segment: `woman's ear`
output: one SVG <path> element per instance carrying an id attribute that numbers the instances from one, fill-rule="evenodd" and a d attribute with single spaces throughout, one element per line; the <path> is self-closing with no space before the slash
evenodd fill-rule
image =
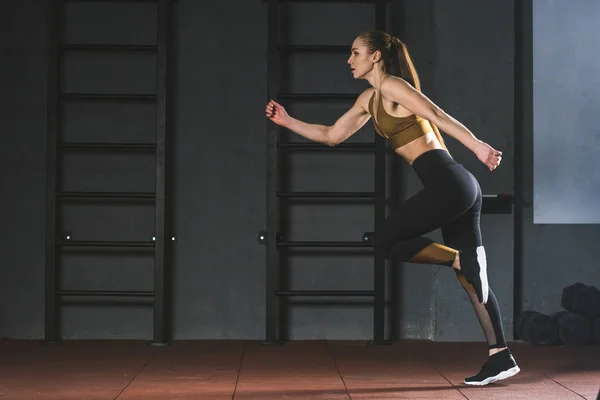
<path id="1" fill-rule="evenodd" d="M 381 60 L 381 55 L 382 57 L 381 51 L 377 50 L 373 53 L 372 57 L 372 61 L 375 63 L 376 63 Z"/>

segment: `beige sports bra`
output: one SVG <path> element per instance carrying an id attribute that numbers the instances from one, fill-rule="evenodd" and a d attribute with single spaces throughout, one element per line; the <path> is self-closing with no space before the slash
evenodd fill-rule
<path id="1" fill-rule="evenodd" d="M 415 114 L 405 117 L 395 117 L 388 114 L 383 107 L 381 97 L 379 100 L 377 114 L 373 109 L 373 101 L 375 94 L 374 92 L 369 102 L 369 110 L 371 114 L 376 132 L 381 136 L 386 138 L 390 143 L 394 150 L 407 144 L 413 141 L 429 132 L 434 132 L 430 122 Z"/>

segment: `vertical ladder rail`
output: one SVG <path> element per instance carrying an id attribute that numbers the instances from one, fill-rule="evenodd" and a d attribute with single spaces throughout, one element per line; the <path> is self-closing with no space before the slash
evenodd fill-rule
<path id="1" fill-rule="evenodd" d="M 154 255 L 154 289 L 155 293 L 154 310 L 153 345 L 163 344 L 168 341 L 167 325 L 165 321 L 167 311 L 167 289 L 165 285 L 167 269 L 165 267 L 165 248 L 167 241 L 165 234 L 165 195 L 167 128 L 167 98 L 168 94 L 167 81 L 168 68 L 167 61 L 168 57 L 169 31 L 169 4 L 170 0 L 158 0 L 157 9 L 157 67 L 156 98 L 156 122 L 155 197 L 155 237 L 156 241 Z"/>
<path id="2" fill-rule="evenodd" d="M 386 259 L 376 251 L 374 253 L 374 296 L 373 325 L 374 344 L 383 344 L 385 335 L 385 314 L 386 290 L 385 273 Z M 386 215 L 386 143 L 384 139 L 378 135 L 375 135 L 376 146 L 375 151 L 375 172 L 374 183 L 375 195 L 374 224 L 375 232 L 378 232 L 385 219 Z M 385 30 L 386 26 L 386 7 L 385 0 L 376 0 L 375 9 L 375 25 L 377 30 Z"/>
<path id="3" fill-rule="evenodd" d="M 267 119 L 267 188 L 266 199 L 267 203 L 266 218 L 267 222 L 265 242 L 267 247 L 266 260 L 266 343 L 277 343 L 278 336 L 277 321 L 277 276 L 278 261 L 277 246 L 278 214 L 277 183 L 278 169 L 277 155 L 278 127 Z M 279 42 L 280 18 L 278 1 L 268 1 L 268 65 L 267 69 L 268 99 L 276 99 L 279 91 Z"/>
<path id="4" fill-rule="evenodd" d="M 50 0 L 49 4 L 48 35 L 48 51 L 49 57 L 47 93 L 47 108 L 46 121 L 47 125 L 46 146 L 46 212 L 45 247 L 45 343 L 55 343 L 59 341 L 59 319 L 57 290 L 56 241 L 56 199 L 55 195 L 57 186 L 57 148 L 59 125 L 59 108 L 58 104 L 59 86 L 59 55 L 58 51 L 61 40 L 59 30 L 62 25 L 62 17 L 61 13 L 63 0 Z"/>

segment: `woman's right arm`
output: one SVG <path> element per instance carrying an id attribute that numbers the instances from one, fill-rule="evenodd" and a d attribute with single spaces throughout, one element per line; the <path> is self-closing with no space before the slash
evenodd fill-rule
<path id="1" fill-rule="evenodd" d="M 367 109 L 369 98 L 369 94 L 372 93 L 372 89 L 363 92 L 357 99 L 352 107 L 345 113 L 331 126 L 312 124 L 290 117 L 282 106 L 271 100 L 266 109 L 267 117 L 276 123 L 312 141 L 322 143 L 330 146 L 334 146 L 344 141 L 359 130 L 369 120 L 370 116 Z"/>

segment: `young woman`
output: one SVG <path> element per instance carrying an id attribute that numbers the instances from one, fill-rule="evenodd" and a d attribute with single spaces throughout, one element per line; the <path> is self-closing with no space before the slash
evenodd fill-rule
<path id="1" fill-rule="evenodd" d="M 406 46 L 399 39 L 380 31 L 368 31 L 360 34 L 353 43 L 348 63 L 354 78 L 365 80 L 372 86 L 359 95 L 354 105 L 331 126 L 310 124 L 291 117 L 281 105 L 272 100 L 266 105 L 266 115 L 271 121 L 313 141 L 334 146 L 344 141 L 357 131 L 371 118 L 377 133 L 387 139 L 396 152 L 410 164 L 425 187 L 401 204 L 398 210 L 388 216 L 382 228 L 374 234 L 374 250 L 387 257 L 415 263 L 444 265 L 452 267 L 471 301 L 488 342 L 489 356 L 479 373 L 465 379 L 465 384 L 484 385 L 513 376 L 520 371 L 510 351 L 506 346 L 499 307 L 496 298 L 488 285 L 486 259 L 480 228 L 480 215 L 482 203 L 481 189 L 475 177 L 451 157 L 437 127 L 456 139 L 472 151 L 492 172 L 500 163 L 502 153 L 474 136 L 466 127 L 446 113 L 421 93 L 419 80 Z M 437 243 L 421 235 L 441 228 L 444 244 Z"/>

